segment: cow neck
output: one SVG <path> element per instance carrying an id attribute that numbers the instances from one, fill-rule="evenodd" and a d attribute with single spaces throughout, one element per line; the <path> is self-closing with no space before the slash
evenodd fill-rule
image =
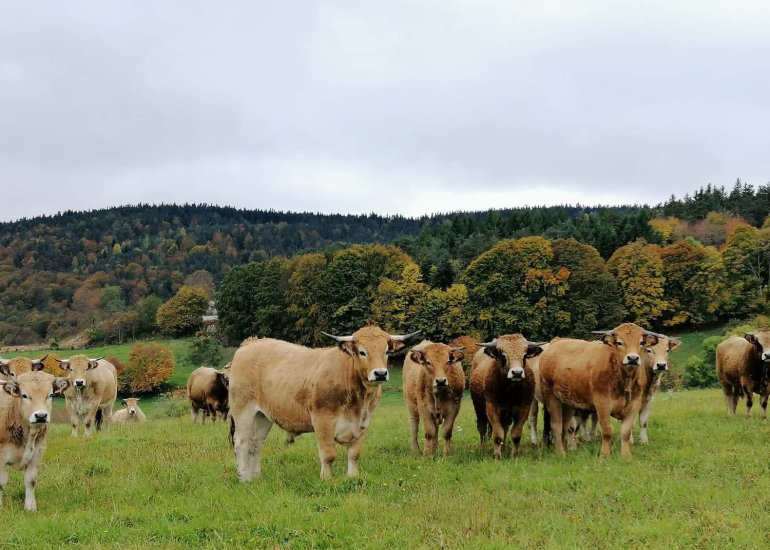
<path id="1" fill-rule="evenodd" d="M 623 390 L 626 394 L 632 394 L 634 383 L 641 386 L 639 381 L 640 373 L 646 368 L 641 365 L 629 372 L 618 360 L 615 354 L 611 354 L 611 363 L 616 374 L 619 382 Z"/>
<path id="2" fill-rule="evenodd" d="M 355 366 L 355 358 L 351 357 L 348 353 L 337 348 L 337 351 L 344 356 L 343 363 L 344 367 L 343 386 L 352 394 L 356 394 L 362 397 L 374 392 L 379 388 L 368 383 Z"/>
<path id="3" fill-rule="evenodd" d="M 7 405 L 0 410 L 0 426 L 5 427 L 9 434 L 9 440 L 16 444 L 22 444 L 27 438 L 31 429 L 25 420 L 21 411 L 21 398 L 10 396 L 5 397 Z"/>

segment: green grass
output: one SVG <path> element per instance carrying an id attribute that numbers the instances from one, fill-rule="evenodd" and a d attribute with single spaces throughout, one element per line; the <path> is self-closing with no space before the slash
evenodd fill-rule
<path id="1" fill-rule="evenodd" d="M 525 443 L 522 458 L 493 462 L 490 448 L 479 454 L 472 406 L 467 396 L 457 423 L 453 455 L 426 461 L 409 453 L 406 410 L 395 378 L 375 415 L 361 461 L 361 478 L 346 479 L 344 452 L 340 452 L 332 481 L 320 481 L 315 436 L 303 434 L 292 447 L 284 445 L 281 430 L 273 429 L 264 449 L 262 478 L 249 485 L 238 484 L 225 424 L 192 426 L 187 418 L 155 419 L 144 425 L 115 427 L 88 440 L 70 438 L 68 426 L 54 425 L 37 485 L 38 513 L 23 513 L 23 476 L 13 471 L 4 502 L 0 548 L 178 549 L 183 548 L 487 548 L 762 549 L 770 547 L 770 421 L 726 416 L 719 391 L 703 390 L 660 395 L 650 424 L 650 447 L 635 446 L 632 460 L 621 460 L 617 441 L 610 461 L 598 460 L 599 442 L 585 444 L 564 459 Z"/>
<path id="2" fill-rule="evenodd" d="M 684 333 L 675 335 L 682 340 L 683 346 L 670 354 L 672 363 L 678 367 L 683 368 L 687 361 L 693 356 L 697 354 L 701 351 L 703 342 L 706 338 L 713 336 L 721 336 L 727 331 L 726 326 L 702 331 Z"/>

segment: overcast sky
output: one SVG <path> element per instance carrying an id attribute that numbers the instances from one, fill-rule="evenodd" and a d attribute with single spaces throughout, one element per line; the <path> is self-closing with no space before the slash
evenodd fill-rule
<path id="1" fill-rule="evenodd" d="M 615 1 L 443 0 L 224 2 L 180 0 L 159 2 L 109 1 L 0 2 L 0 221 L 69 209 L 86 209 L 141 202 L 205 202 L 243 207 L 339 212 L 418 213 L 532 204 L 659 202 L 673 192 L 681 195 L 709 182 L 730 186 L 738 177 L 756 185 L 770 182 L 770 1 L 646 0 L 643 7 Z"/>

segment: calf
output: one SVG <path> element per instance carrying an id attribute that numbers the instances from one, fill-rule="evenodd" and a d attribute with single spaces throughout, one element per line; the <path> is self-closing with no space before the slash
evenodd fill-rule
<path id="1" fill-rule="evenodd" d="M 67 378 L 56 378 L 44 372 L 29 372 L 18 376 L 14 381 L 0 381 L 0 506 L 8 479 L 7 465 L 23 471 L 26 492 L 25 509 L 32 511 L 37 509 L 35 492 L 38 470 L 43 460 L 51 415 L 53 395 L 63 392 L 69 385 Z"/>
<path id="2" fill-rule="evenodd" d="M 527 420 L 534 396 L 536 380 L 528 361 L 541 353 L 543 344 L 529 342 L 520 334 L 502 336 L 489 343 L 478 344 L 482 348 L 475 354 L 470 374 L 470 387 L 472 400 L 477 418 L 477 427 L 480 438 L 480 445 L 482 449 L 486 438 L 491 431 L 494 441 L 494 458 L 500 460 L 508 429 L 512 424 L 511 435 L 513 443 L 512 456 L 518 456 L 520 451 L 520 441 L 524 424 Z"/>
<path id="3" fill-rule="evenodd" d="M 112 417 L 112 422 L 116 424 L 133 423 L 140 423 L 148 421 L 145 415 L 138 405 L 139 398 L 127 398 L 122 400 L 122 403 L 126 408 L 115 412 Z"/>
<path id="4" fill-rule="evenodd" d="M 71 425 L 71 437 L 77 437 L 79 425 L 81 421 L 85 426 L 84 436 L 89 437 L 92 433 L 94 425 L 98 431 L 103 423 L 108 426 L 112 416 L 112 412 L 117 396 L 117 376 L 115 366 L 101 358 L 90 359 L 84 355 L 78 355 L 65 360 L 57 359 L 63 369 L 69 372 L 70 386 L 64 394 Z"/>
<path id="5" fill-rule="evenodd" d="M 444 440 L 443 455 L 447 457 L 450 452 L 453 425 L 459 411 L 465 386 L 465 379 L 461 362 L 464 358 L 463 347 L 451 348 L 444 344 L 433 343 L 426 340 L 411 350 L 404 363 L 403 370 L 404 391 L 409 416 L 412 450 L 419 453 L 418 432 L 421 420 L 424 426 L 425 444 L 424 457 L 432 456 L 437 445 L 438 427 L 443 425 L 442 433 Z"/>
<path id="6" fill-rule="evenodd" d="M 767 413 L 768 397 L 770 393 L 770 330 L 762 329 L 751 333 L 745 333 L 744 338 L 738 337 L 733 337 L 723 342 L 717 347 L 716 360 L 717 377 L 723 389 L 726 404 L 729 415 L 735 415 L 739 398 L 746 396 L 747 416 L 750 417 L 753 404 L 753 397 L 755 393 L 760 395 L 761 417 L 766 419 Z"/>
<path id="7" fill-rule="evenodd" d="M 202 425 L 208 415 L 214 422 L 219 414 L 223 420 L 227 417 L 229 409 L 229 379 L 225 370 L 218 370 L 208 367 L 200 367 L 190 374 L 187 386 L 191 410 L 191 417 L 194 425 L 199 417 Z"/>
<path id="8" fill-rule="evenodd" d="M 11 381 L 22 374 L 29 372 L 35 372 L 43 370 L 44 366 L 44 362 L 48 356 L 38 359 L 30 359 L 23 357 L 18 357 L 8 360 L 0 359 L 0 380 L 4 380 Z"/>
<path id="9" fill-rule="evenodd" d="M 633 424 L 641 409 L 642 395 L 647 382 L 642 360 L 645 349 L 657 343 L 657 336 L 632 323 L 626 323 L 610 331 L 599 332 L 603 339 L 599 342 L 588 342 L 580 340 L 564 339 L 553 342 L 540 359 L 540 368 L 543 397 L 550 414 L 556 453 L 562 455 L 569 434 L 569 449 L 575 448 L 574 429 L 569 429 L 575 410 L 596 411 L 602 431 L 602 458 L 609 457 L 613 431 L 611 416 L 621 420 L 621 456 L 631 457 L 630 438 Z"/>
<path id="10" fill-rule="evenodd" d="M 668 358 L 669 352 L 679 348 L 682 344 L 681 339 L 671 338 L 661 334 L 657 334 L 657 342 L 646 349 L 643 363 L 646 370 L 646 384 L 643 389 L 640 415 L 639 413 L 640 435 L 639 441 L 643 446 L 648 444 L 647 426 L 656 395 L 660 388 L 663 374 L 669 371 Z"/>

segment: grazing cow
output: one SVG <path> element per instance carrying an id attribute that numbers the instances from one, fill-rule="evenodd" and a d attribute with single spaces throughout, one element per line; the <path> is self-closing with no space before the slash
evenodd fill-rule
<path id="1" fill-rule="evenodd" d="M 189 399 L 190 401 L 192 422 L 195 424 L 200 416 L 201 424 L 204 424 L 207 416 L 216 421 L 218 415 L 224 420 L 227 416 L 229 410 L 228 401 L 229 393 L 228 388 L 229 382 L 225 370 L 217 370 L 207 367 L 200 367 L 190 374 L 187 385 Z"/>
<path id="2" fill-rule="evenodd" d="M 12 381 L 17 377 L 28 372 L 36 372 L 44 369 L 44 362 L 48 356 L 38 359 L 30 359 L 23 357 L 18 357 L 8 360 L 0 359 L 0 380 Z"/>
<path id="3" fill-rule="evenodd" d="M 78 425 L 83 422 L 85 426 L 84 437 L 90 437 L 95 423 L 97 431 L 101 429 L 102 422 L 108 426 L 112 416 L 112 411 L 117 395 L 117 376 L 115 368 L 112 364 L 102 358 L 90 359 L 84 355 L 78 355 L 65 360 L 57 359 L 63 369 L 69 372 L 70 387 L 64 392 L 66 405 L 69 414 L 72 431 L 72 437 L 78 437 Z"/>
<path id="4" fill-rule="evenodd" d="M 669 371 L 668 358 L 669 352 L 679 348 L 682 344 L 681 339 L 671 338 L 661 334 L 657 334 L 657 342 L 646 350 L 643 361 L 646 371 L 646 384 L 643 389 L 641 411 L 639 415 L 640 433 L 639 442 L 643 445 L 648 445 L 647 427 L 651 411 L 662 381 L 662 374 Z"/>
<path id="5" fill-rule="evenodd" d="M 562 455 L 569 434 L 569 449 L 575 448 L 574 429 L 569 428 L 575 410 L 596 411 L 602 431 L 603 441 L 601 455 L 603 459 L 609 457 L 613 431 L 611 416 L 621 420 L 621 456 L 631 457 L 630 438 L 633 424 L 641 409 L 643 389 L 646 385 L 646 372 L 642 364 L 645 349 L 657 343 L 657 336 L 632 323 L 626 323 L 610 331 L 596 332 L 602 335 L 602 341 L 588 342 L 580 340 L 564 339 L 553 342 L 540 359 L 540 368 L 543 397 L 550 414 L 556 453 Z"/>
<path id="6" fill-rule="evenodd" d="M 413 451 L 419 452 L 418 433 L 420 421 L 424 425 L 425 444 L 424 457 L 432 456 L 437 446 L 438 427 L 444 425 L 442 430 L 444 441 L 443 456 L 450 454 L 453 424 L 459 412 L 465 386 L 465 379 L 461 362 L 464 358 L 463 347 L 452 348 L 444 344 L 433 343 L 426 340 L 411 350 L 404 362 L 403 375 L 405 398 L 408 411 L 411 434 L 411 446 Z"/>
<path id="7" fill-rule="evenodd" d="M 753 404 L 753 397 L 755 393 L 760 395 L 761 417 L 766 419 L 767 413 L 768 397 L 770 393 L 770 330 L 762 329 L 751 333 L 745 333 L 745 338 L 733 337 L 723 342 L 717 347 L 716 360 L 717 377 L 722 387 L 729 415 L 735 415 L 738 402 L 740 398 L 746 396 L 747 416 L 750 417 Z"/>
<path id="8" fill-rule="evenodd" d="M 329 478 L 337 452 L 336 443 L 348 448 L 348 476 L 358 476 L 358 464 L 362 446 L 373 413 L 381 397 L 381 384 L 389 379 L 387 355 L 402 348 L 406 339 L 414 335 L 392 336 L 376 327 L 365 327 L 348 336 L 341 337 L 323 333 L 337 341 L 338 347 L 312 349 L 272 339 L 254 339 L 247 341 L 238 349 L 232 362 L 230 380 L 231 427 L 240 481 L 248 482 L 261 474 L 261 454 L 264 441 L 274 423 L 286 431 L 294 434 L 315 432 L 318 442 L 322 478 Z"/>
<path id="9" fill-rule="evenodd" d="M 35 492 L 38 470 L 41 464 L 46 447 L 46 440 L 48 433 L 48 424 L 51 420 L 52 400 L 53 396 L 62 392 L 70 385 L 66 378 L 57 378 L 45 372 L 30 372 L 20 375 L 13 381 L 0 381 L 0 506 L 8 479 L 7 465 L 23 471 L 26 493 L 25 510 L 33 511 L 37 509 Z"/>
<path id="10" fill-rule="evenodd" d="M 140 423 L 148 421 L 145 415 L 138 405 L 139 398 L 127 398 L 122 400 L 122 404 L 127 408 L 116 411 L 112 416 L 112 422 L 116 424 L 133 423 Z"/>
<path id="11" fill-rule="evenodd" d="M 508 429 L 512 424 L 511 437 L 513 442 L 512 456 L 518 456 L 520 451 L 520 441 L 524 424 L 528 417 L 534 396 L 536 380 L 528 361 L 542 352 L 543 343 L 528 342 L 521 334 L 500 336 L 492 342 L 478 344 L 482 348 L 475 354 L 470 374 L 470 387 L 472 400 L 477 418 L 477 427 L 480 437 L 480 446 L 483 448 L 486 437 L 491 431 L 494 441 L 494 458 L 500 460 Z"/>

